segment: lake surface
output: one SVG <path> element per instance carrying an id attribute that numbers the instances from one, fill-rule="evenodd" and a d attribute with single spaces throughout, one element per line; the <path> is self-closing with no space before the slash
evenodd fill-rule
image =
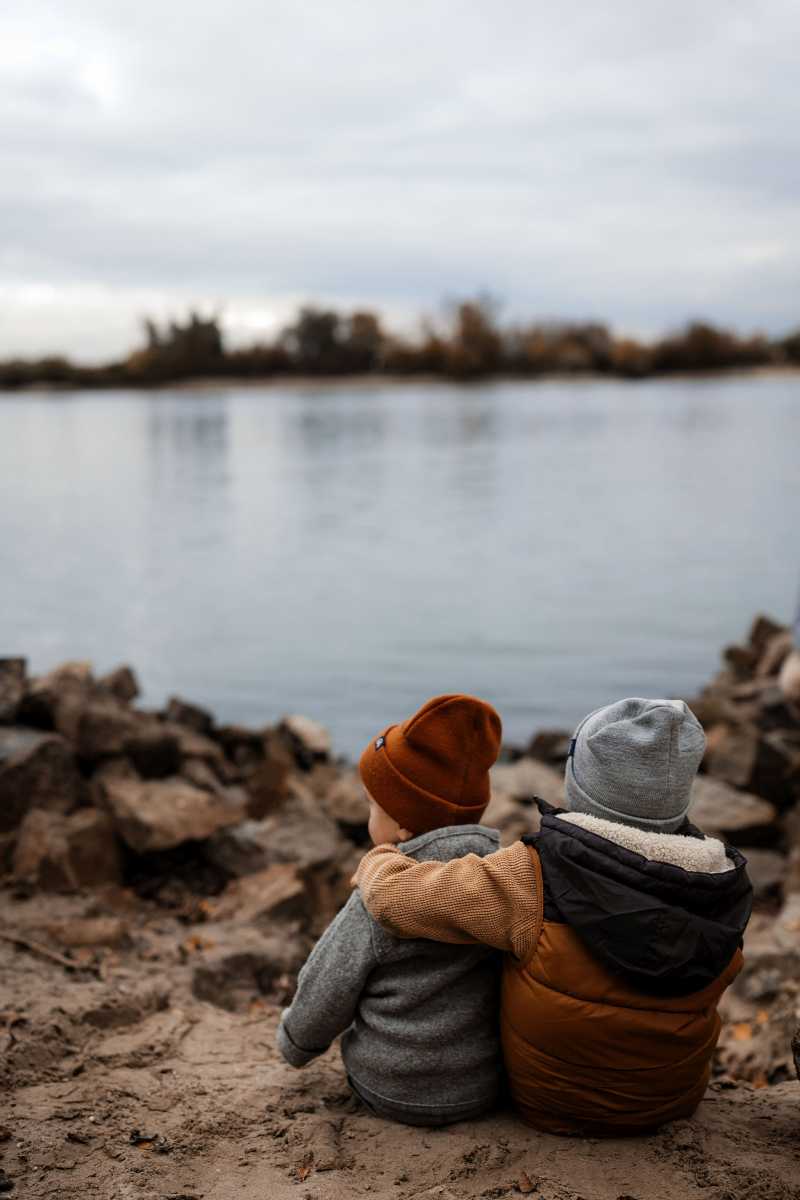
<path id="1" fill-rule="evenodd" d="M 101 672 L 125 660 L 136 667 L 148 705 L 176 693 L 210 706 L 220 718 L 262 724 L 292 710 L 307 713 L 331 727 L 338 750 L 354 754 L 366 739 L 437 692 L 468 691 L 489 698 L 502 713 L 507 738 L 521 741 L 540 725 L 572 725 L 589 709 L 625 695 L 689 695 L 708 679 L 724 643 L 742 636 L 756 610 L 791 619 L 800 583 L 800 375 L 633 382 L 595 380 L 489 384 L 467 388 L 439 384 L 240 387 L 153 391 L 0 396 L 0 653 L 25 655 L 36 672 L 69 658 L 89 658 Z"/>

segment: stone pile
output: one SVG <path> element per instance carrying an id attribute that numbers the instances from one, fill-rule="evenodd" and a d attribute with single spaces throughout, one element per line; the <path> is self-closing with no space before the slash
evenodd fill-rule
<path id="1" fill-rule="evenodd" d="M 191 890 L 217 893 L 240 876 L 257 876 L 266 899 L 261 909 L 291 900 L 287 869 L 307 900 L 307 919 L 330 917 L 347 892 L 349 878 L 366 835 L 367 807 L 355 771 L 332 760 L 329 733 L 308 718 L 288 715 L 279 724 L 257 730 L 234 725 L 217 725 L 210 712 L 174 696 L 162 712 L 135 707 L 139 689 L 133 670 L 125 666 L 97 679 L 88 663 L 66 663 L 44 676 L 29 678 L 23 658 L 0 659 L 0 864 L 15 889 L 68 892 L 133 883 L 151 897 L 175 900 L 174 874 Z"/>
<path id="2" fill-rule="evenodd" d="M 731 991 L 726 1013 L 729 1023 L 722 1037 L 720 1057 L 732 1074 L 763 1085 L 793 1076 L 798 1066 L 797 1032 L 800 1021 L 800 709 L 783 694 L 778 675 L 792 648 L 792 631 L 767 617 L 756 617 L 745 643 L 724 649 L 722 670 L 690 704 L 704 726 L 708 738 L 703 780 L 709 807 L 705 821 L 698 812 L 698 823 L 707 830 L 715 827 L 745 852 L 756 895 L 756 909 L 745 938 L 745 968 Z"/>

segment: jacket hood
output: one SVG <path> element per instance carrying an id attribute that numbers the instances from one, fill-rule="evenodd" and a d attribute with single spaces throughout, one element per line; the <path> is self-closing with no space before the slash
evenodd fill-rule
<path id="1" fill-rule="evenodd" d="M 440 861 L 444 862 L 472 853 L 482 857 L 492 853 L 499 849 L 499 834 L 497 830 L 476 824 L 443 827 L 420 835 L 400 845 L 403 852 L 417 861 Z"/>
<path id="2" fill-rule="evenodd" d="M 752 908 L 752 888 L 746 872 L 746 860 L 740 852 L 703 835 L 687 821 L 676 834 L 650 834 L 624 827 L 604 829 L 610 823 L 566 814 L 537 799 L 541 815 L 541 833 L 521 839 L 535 846 L 542 861 L 545 886 L 545 916 L 568 924 L 597 958 L 643 993 L 674 997 L 698 992 L 719 978 L 740 945 Z"/>

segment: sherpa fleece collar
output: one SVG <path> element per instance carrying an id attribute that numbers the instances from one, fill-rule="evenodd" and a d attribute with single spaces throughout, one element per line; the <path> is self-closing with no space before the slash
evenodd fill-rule
<path id="1" fill-rule="evenodd" d="M 720 840 L 709 836 L 695 837 L 683 834 L 658 832 L 610 821 L 585 813 L 562 812 L 557 814 L 557 819 L 577 825 L 649 860 L 670 864 L 679 867 L 688 872 L 723 873 L 734 869 L 734 863 L 727 855 L 725 846 Z"/>
<path id="2" fill-rule="evenodd" d="M 543 868 L 545 919 L 569 924 L 594 955 L 644 993 L 665 996 L 687 995 L 703 989 L 719 977 L 741 944 L 752 906 L 752 888 L 746 873 L 746 860 L 735 847 L 724 848 L 731 867 L 725 871 L 691 870 L 673 862 L 660 860 L 620 843 L 626 835 L 607 836 L 583 821 L 565 820 L 560 811 L 537 799 L 542 816 L 540 833 L 521 839 L 537 848 Z M 711 839 L 702 839 L 691 827 L 682 835 L 642 835 L 648 837 L 686 839 L 685 855 L 692 856 Z M 650 841 L 640 847 L 656 853 Z M 690 841 L 699 849 L 689 850 Z"/>

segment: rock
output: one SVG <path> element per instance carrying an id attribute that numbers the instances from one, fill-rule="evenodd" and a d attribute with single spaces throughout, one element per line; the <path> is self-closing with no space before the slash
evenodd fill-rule
<path id="1" fill-rule="evenodd" d="M 508 793 L 494 790 L 489 804 L 481 820 L 482 825 L 499 830 L 501 846 L 505 847 L 512 844 L 525 834 L 537 832 L 539 828 L 539 813 L 535 807 L 525 806 Z"/>
<path id="2" fill-rule="evenodd" d="M 305 959 L 307 949 L 297 939 L 280 936 L 266 937 L 256 930 L 243 926 L 217 928 L 206 925 L 206 934 L 212 945 L 203 954 L 203 962 L 194 969 L 192 988 L 195 997 L 230 1012 L 241 1011 L 261 995 L 276 993 L 281 1002 L 288 1000 L 293 988 L 294 977 Z"/>
<path id="3" fill-rule="evenodd" d="M 506 846 L 525 834 L 537 832 L 540 825 L 539 813 L 533 798 L 538 797 L 557 807 L 564 807 L 563 773 L 552 768 L 533 758 L 523 757 L 512 763 L 496 764 L 490 771 L 492 797 L 482 819 L 483 824 L 499 830 L 501 835 L 501 845 Z"/>
<path id="4" fill-rule="evenodd" d="M 713 728 L 713 736 L 709 734 L 706 758 L 706 765 L 708 773 L 729 783 L 738 788 L 747 788 L 750 784 L 753 776 L 758 755 L 759 741 L 757 730 L 748 726 L 738 727 L 728 724 Z"/>
<path id="5" fill-rule="evenodd" d="M 526 753 L 527 756 L 550 764 L 557 764 L 563 767 L 564 762 L 567 758 L 572 737 L 571 732 L 567 730 L 551 729 L 539 730 L 529 742 Z"/>
<path id="6" fill-rule="evenodd" d="M 331 785 L 321 790 L 320 801 L 326 813 L 347 832 L 365 830 L 369 819 L 369 803 L 357 769 L 341 774 L 336 771 L 336 776 Z"/>
<path id="7" fill-rule="evenodd" d="M 8 875 L 12 872 L 13 857 L 17 839 L 16 831 L 14 832 L 0 833 L 0 877 Z"/>
<path id="8" fill-rule="evenodd" d="M 126 753 L 128 741 L 134 739 L 140 728 L 140 720 L 134 712 L 112 697 L 87 700 L 77 718 L 75 732 L 76 752 L 80 758 L 92 762 L 111 756 L 119 756 Z"/>
<path id="9" fill-rule="evenodd" d="M 118 883 L 121 879 L 121 854 L 113 826 L 106 813 L 95 808 L 82 808 L 67 817 L 67 836 L 70 849 L 70 862 L 80 887 L 96 887 L 101 885 Z"/>
<path id="10" fill-rule="evenodd" d="M 786 632 L 786 627 L 763 614 L 758 614 L 754 619 L 748 637 L 748 645 L 759 655 L 763 653 L 773 638 Z"/>
<path id="11" fill-rule="evenodd" d="M 145 727 L 125 740 L 125 750 L 139 775 L 147 779 L 164 778 L 178 773 L 181 768 L 181 756 L 178 738 L 172 733 L 163 729 L 159 724 L 155 723 L 151 726 Z"/>
<path id="12" fill-rule="evenodd" d="M 217 769 L 217 765 L 222 763 L 224 758 L 223 750 L 214 740 L 187 727 L 171 722 L 161 722 L 160 727 L 162 734 L 171 736 L 176 740 L 179 753 L 182 758 L 199 758 L 208 761 Z"/>
<path id="13" fill-rule="evenodd" d="M 108 780 L 103 783 L 104 803 L 118 833 L 132 849 L 139 853 L 171 848 L 189 840 L 203 840 L 220 829 L 240 822 L 245 814 L 246 798 L 240 789 L 221 789 L 216 795 L 194 787 L 177 776 L 167 779 L 150 781 Z"/>
<path id="14" fill-rule="evenodd" d="M 25 693 L 26 681 L 26 659 L 9 657 L 0 659 L 0 723 L 13 723 L 17 716 L 18 709 Z"/>
<path id="15" fill-rule="evenodd" d="M 79 661 L 64 663 L 45 675 L 30 680 L 19 709 L 19 721 L 44 729 L 54 729 L 71 740 L 75 739 L 80 714 L 94 691 L 94 683 L 90 662 Z"/>
<path id="16" fill-rule="evenodd" d="M 204 844 L 204 855 L 210 863 L 226 873 L 235 877 L 241 877 L 261 872 L 270 865 L 270 855 L 267 838 L 263 836 L 263 821 L 246 820 L 239 824 L 224 829 L 210 836 Z"/>
<path id="17" fill-rule="evenodd" d="M 121 877 L 121 864 L 119 850 L 112 826 L 106 815 L 93 808 L 80 809 L 69 816 L 35 807 L 29 812 L 20 829 L 13 862 L 13 875 L 16 881 L 33 883 L 45 891 L 71 891 L 119 882 Z"/>
<path id="18" fill-rule="evenodd" d="M 723 652 L 723 658 L 728 664 L 738 678 L 746 678 L 756 667 L 758 660 L 758 652 L 754 648 L 732 645 L 725 648 Z"/>
<path id="19" fill-rule="evenodd" d="M 746 931 L 743 970 L 721 999 L 720 1010 L 724 1024 L 717 1055 L 718 1065 L 732 1076 L 750 1080 L 761 1086 L 790 1078 L 794 1074 L 791 1049 L 792 1035 L 800 1019 L 800 993 L 797 988 L 800 975 L 800 953 L 798 937 L 800 930 L 800 896 L 790 898 L 778 915 L 756 910 Z"/>
<path id="20" fill-rule="evenodd" d="M 167 721 L 188 727 L 200 734 L 207 736 L 212 733 L 214 726 L 212 714 L 202 707 L 184 700 L 176 696 L 171 696 L 164 714 Z"/>
<path id="21" fill-rule="evenodd" d="M 785 856 L 772 850 L 744 847 L 743 852 L 747 860 L 748 875 L 753 885 L 755 900 L 764 899 L 773 894 L 779 893 L 783 882 L 787 874 L 788 864 Z"/>
<path id="22" fill-rule="evenodd" d="M 226 725 L 218 728 L 215 736 L 228 758 L 238 767 L 242 769 L 253 768 L 262 759 L 264 752 L 263 734 L 243 726 L 233 725 Z"/>
<path id="23" fill-rule="evenodd" d="M 140 694 L 140 690 L 137 678 L 132 668 L 126 665 L 122 665 L 97 680 L 97 689 L 107 693 L 122 703 L 129 704 Z"/>
<path id="24" fill-rule="evenodd" d="M 326 759 L 330 756 L 332 745 L 330 733 L 319 723 L 305 716 L 297 714 L 284 717 L 278 728 L 289 738 L 299 764 L 308 769 L 317 761 Z"/>
<path id="25" fill-rule="evenodd" d="M 66 741 L 57 735 L 15 726 L 0 727 L 0 833 L 15 829 L 28 811 L 36 808 L 65 813 L 76 807 L 84 793 L 84 783 L 77 769 L 72 752 Z"/>
<path id="26" fill-rule="evenodd" d="M 793 977 L 796 983 L 800 977 L 800 912 L 800 893 L 793 893 L 788 895 L 780 912 L 771 924 L 770 933 L 777 945 L 786 953 L 793 955 L 795 959 Z"/>
<path id="27" fill-rule="evenodd" d="M 302 780 L 294 779 L 290 783 L 289 795 L 278 809 L 259 822 L 259 843 L 263 846 L 268 857 L 268 862 L 295 862 L 302 869 L 319 867 L 332 863 L 350 849 L 333 819 L 321 809 L 311 790 Z"/>
<path id="28" fill-rule="evenodd" d="M 779 676 L 779 686 L 784 697 L 788 703 L 800 706 L 800 650 L 793 650 L 784 661 Z"/>
<path id="29" fill-rule="evenodd" d="M 532 758 L 522 758 L 511 764 L 498 764 L 490 769 L 491 790 L 505 793 L 516 799 L 532 801 L 534 797 L 538 797 L 557 807 L 564 807 L 564 787 L 563 774 Z"/>
<path id="30" fill-rule="evenodd" d="M 268 730 L 264 735 L 262 743 L 262 756 L 255 766 L 247 773 L 246 786 L 249 797 L 248 811 L 250 816 L 257 819 L 267 816 L 288 794 L 290 772 L 294 769 L 294 758 L 285 740 L 276 731 Z"/>
<path id="31" fill-rule="evenodd" d="M 767 678 L 777 675 L 781 667 L 793 649 L 793 636 L 791 631 L 787 629 L 772 636 L 766 643 L 758 663 L 756 674 L 758 678 Z"/>
<path id="32" fill-rule="evenodd" d="M 777 816 L 775 806 L 749 792 L 739 791 L 718 779 L 707 776 L 698 776 L 693 785 L 689 819 L 705 833 L 714 836 L 721 836 L 738 844 L 753 838 L 769 835 Z"/>
<path id="33" fill-rule="evenodd" d="M 752 789 L 782 809 L 792 807 L 800 798 L 800 728 L 795 724 L 791 729 L 775 729 L 762 733 L 758 746 L 758 752 L 752 782 Z"/>
<path id="34" fill-rule="evenodd" d="M 247 820 L 236 827 L 223 830 L 207 841 L 204 851 L 210 862 L 237 877 L 260 871 L 276 863 L 294 863 L 304 870 L 324 867 L 344 858 L 351 848 L 332 819 L 321 809 L 312 792 L 302 781 L 295 779 L 291 782 L 289 795 L 279 808 L 261 820 Z"/>
<path id="35" fill-rule="evenodd" d="M 130 759 L 124 756 L 117 756 L 103 760 L 95 769 L 91 777 L 93 785 L 99 785 L 108 780 L 119 780 L 123 779 L 136 780 L 140 778 Z"/>
<path id="36" fill-rule="evenodd" d="M 207 760 L 199 758 L 190 758 L 184 760 L 180 768 L 181 776 L 196 787 L 214 793 L 219 791 L 222 786 L 220 779 L 210 766 Z"/>
<path id="37" fill-rule="evenodd" d="M 126 925 L 121 919 L 114 917 L 95 917 L 93 918 L 75 918 L 50 925 L 47 929 L 48 934 L 56 941 L 67 948 L 118 946 L 128 940 L 128 930 Z"/>
<path id="38" fill-rule="evenodd" d="M 310 916 L 309 907 L 312 897 L 294 864 L 277 864 L 254 874 L 232 880 L 218 898 L 210 903 L 213 918 L 217 920 L 230 918 L 249 923 L 262 923 L 283 920 L 303 920 Z"/>

